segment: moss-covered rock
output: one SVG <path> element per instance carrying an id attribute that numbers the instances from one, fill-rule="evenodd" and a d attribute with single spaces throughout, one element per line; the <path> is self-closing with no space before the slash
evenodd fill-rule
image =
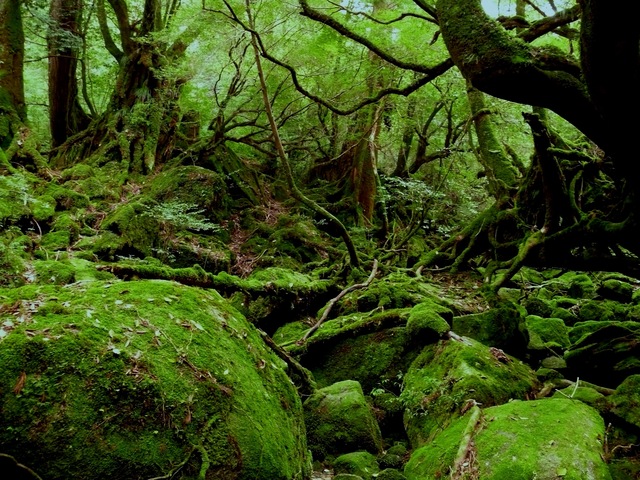
<path id="1" fill-rule="evenodd" d="M 404 462 L 402 456 L 397 454 L 387 452 L 382 455 L 378 458 L 378 463 L 381 469 L 393 468 L 394 469 L 402 469 Z"/>
<path id="2" fill-rule="evenodd" d="M 633 322 L 602 322 L 602 328 L 596 328 L 598 321 L 587 325 L 592 330 L 581 335 L 565 353 L 564 357 L 567 362 L 567 366 L 578 376 L 595 384 L 613 388 L 617 387 L 627 376 L 640 373 L 640 324 Z M 574 331 L 582 325 L 576 324 Z"/>
<path id="3" fill-rule="evenodd" d="M 565 285 L 566 293 L 573 298 L 587 298 L 592 296 L 595 292 L 595 287 L 591 278 L 591 277 L 584 273 L 576 272 L 568 272 L 557 278 L 557 280 Z"/>
<path id="4" fill-rule="evenodd" d="M 553 394 L 553 398 L 570 398 L 574 400 L 580 401 L 594 408 L 601 414 L 606 414 L 610 408 L 609 399 L 595 389 L 588 386 L 581 386 L 578 382 L 578 386 L 570 386 L 560 390 L 558 390 Z"/>
<path id="5" fill-rule="evenodd" d="M 604 280 L 597 290 L 597 294 L 607 299 L 618 301 L 624 303 L 628 303 L 632 301 L 633 289 L 632 285 L 629 283 L 615 279 Z"/>
<path id="6" fill-rule="evenodd" d="M 507 480 L 554 479 L 559 478 L 577 480 L 591 479 L 606 480 L 611 478 L 603 456 L 604 421 L 595 410 L 579 401 L 555 398 L 533 401 L 517 401 L 485 409 L 479 422 L 469 425 L 472 415 L 459 419 L 431 442 L 415 451 L 404 469 L 407 480 L 430 480 L 444 477 L 455 463 L 461 446 L 471 453 L 465 467 L 471 478 L 480 478 L 484 480 Z M 465 429 L 471 430 L 473 443 L 468 443 L 469 439 L 464 437 Z"/>
<path id="7" fill-rule="evenodd" d="M 359 450 L 364 450 L 374 454 L 382 452 L 382 439 L 379 427 L 365 398 L 359 383 L 355 381 L 346 380 L 318 390 L 304 402 L 304 416 L 307 429 L 307 436 L 309 447 L 315 459 L 322 460 L 328 455 L 338 455 Z"/>
<path id="8" fill-rule="evenodd" d="M 258 332 L 216 293 L 165 281 L 107 282 L 96 281 L 63 287 L 30 285 L 11 290 L 0 290 L 2 337 L 0 344 L 0 443 L 2 450 L 49 479 L 86 478 L 130 479 L 171 475 L 177 478 L 293 479 L 307 477 L 308 460 L 300 400 L 284 371 L 285 366 L 264 344 Z"/>
<path id="9" fill-rule="evenodd" d="M 18 255 L 15 248 L 12 248 L 11 243 L 7 244 L 0 238 L 0 271 L 2 271 L 2 275 L 0 275 L 0 286 L 13 286 L 23 284 L 25 280 L 23 277 L 26 267 L 25 263 L 22 257 Z"/>
<path id="10" fill-rule="evenodd" d="M 479 313 L 454 317 L 453 322 L 453 329 L 457 334 L 467 336 L 487 345 L 502 349 L 510 353 L 520 353 L 526 344 L 526 339 L 520 328 L 524 320 L 518 308 L 513 304 L 506 303 L 498 307 Z"/>
<path id="11" fill-rule="evenodd" d="M 229 206 L 225 203 L 228 201 L 226 184 L 223 176 L 209 169 L 195 166 L 181 166 L 164 171 L 159 174 L 144 188 L 144 192 L 151 198 L 160 204 L 177 203 L 189 206 L 201 211 L 208 220 L 217 221 L 222 219 Z"/>
<path id="12" fill-rule="evenodd" d="M 451 328 L 450 324 L 445 320 L 444 316 L 452 318 L 452 313 L 449 309 L 438 304 L 430 300 L 425 300 L 412 308 L 409 314 L 406 327 L 408 334 L 417 342 L 423 345 L 436 341 L 444 336 Z"/>
<path id="13" fill-rule="evenodd" d="M 527 311 L 528 315 L 536 315 L 542 317 L 549 317 L 552 311 L 552 307 L 548 304 L 551 303 L 538 297 L 531 297 L 524 300 L 522 304 Z"/>
<path id="14" fill-rule="evenodd" d="M 413 363 L 404 377 L 404 388 L 401 397 L 406 407 L 404 418 L 407 433 L 413 447 L 418 447 L 431 439 L 453 420 L 461 415 L 469 402 L 476 402 L 486 406 L 500 404 L 514 398 L 524 398 L 536 384 L 535 374 L 530 368 L 520 362 L 509 357 L 499 350 L 490 348 L 473 340 L 464 338 L 464 342 L 452 341 L 442 341 L 436 345 L 427 346 Z"/>
<path id="15" fill-rule="evenodd" d="M 410 277 L 404 274 L 394 273 L 374 282 L 365 291 L 355 291 L 345 296 L 335 314 L 342 316 L 359 312 L 371 311 L 377 308 L 391 309 L 412 307 L 426 300 L 430 300 L 448 307 L 448 303 L 438 296 L 438 289 L 421 279 Z M 446 320 L 450 320 L 445 312 L 443 311 Z"/>
<path id="16" fill-rule="evenodd" d="M 380 471 L 375 478 L 378 480 L 408 480 L 399 470 L 392 468 L 386 468 Z"/>
<path id="17" fill-rule="evenodd" d="M 609 399 L 613 406 L 612 411 L 613 413 L 628 423 L 640 428 L 640 375 L 636 374 L 628 377 L 617 387 L 615 392 Z"/>
<path id="18" fill-rule="evenodd" d="M 562 319 L 556 318 L 544 318 L 534 315 L 528 315 L 525 320 L 525 324 L 529 338 L 529 342 L 527 347 L 529 350 L 545 352 L 554 351 L 561 352 L 570 345 L 568 333 L 569 329 L 564 323 Z"/>
<path id="19" fill-rule="evenodd" d="M 410 336 L 404 327 L 393 327 L 370 333 L 364 333 L 338 338 L 333 342 L 327 342 L 322 346 L 311 348 L 301 357 L 301 361 L 311 370 L 319 385 L 324 386 L 340 381 L 351 379 L 358 381 L 362 386 L 363 390 L 368 393 L 376 388 L 385 387 L 395 391 L 400 391 L 389 384 L 397 383 L 419 352 Z"/>
<path id="20" fill-rule="evenodd" d="M 579 321 L 607 321 L 624 320 L 626 314 L 624 306 L 616 302 L 608 300 L 587 300 L 579 305 L 578 314 Z"/>
<path id="21" fill-rule="evenodd" d="M 372 478 L 370 477 L 379 471 L 379 467 L 375 455 L 365 451 L 359 451 L 342 455 L 336 458 L 333 464 L 333 469 L 335 474 L 346 473 L 359 476 L 366 479 Z"/>

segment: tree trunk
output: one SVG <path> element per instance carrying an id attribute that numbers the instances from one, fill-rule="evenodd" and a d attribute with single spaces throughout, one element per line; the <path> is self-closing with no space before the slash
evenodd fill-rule
<path id="1" fill-rule="evenodd" d="M 0 114 L 0 147 L 6 150 L 19 128 L 20 124 L 26 120 L 26 109 L 24 95 L 23 73 L 24 51 L 24 37 L 20 7 L 20 0 L 0 0 Z"/>
<path id="2" fill-rule="evenodd" d="M 491 112 L 486 107 L 483 93 L 476 89 L 468 82 L 467 87 L 467 93 L 473 121 L 478 140 L 479 160 L 483 167 L 489 182 L 489 193 L 499 200 L 512 194 L 517 186 L 517 171 L 495 133 L 495 128 L 491 118 Z"/>
<path id="3" fill-rule="evenodd" d="M 76 73 L 80 43 L 78 24 L 82 14 L 83 0 L 51 0 L 50 14 L 53 24 L 48 36 L 49 62 L 49 106 L 52 147 L 56 147 L 60 145 L 70 136 L 84 129 L 88 126 L 90 119 L 81 106 L 78 99 L 78 86 Z"/>
<path id="4" fill-rule="evenodd" d="M 180 79 L 170 79 L 159 75 L 165 63 L 183 54 L 186 47 L 185 42 L 193 39 L 191 32 L 186 32 L 170 47 L 154 41 L 151 34 L 162 28 L 159 16 L 159 0 L 145 0 L 143 13 L 136 31 L 140 37 L 134 37 L 128 16 L 127 5 L 123 0 L 109 0 L 118 20 L 122 52 L 111 39 L 103 17 L 101 21 L 101 30 L 110 51 L 119 61 L 120 68 L 111 99 L 106 111 L 81 133 L 70 138 L 53 152 L 52 165 L 62 167 L 92 158 L 101 163 L 112 160 L 121 161 L 124 172 L 147 174 L 171 158 L 179 126 L 180 116 L 177 102 L 180 90 Z"/>

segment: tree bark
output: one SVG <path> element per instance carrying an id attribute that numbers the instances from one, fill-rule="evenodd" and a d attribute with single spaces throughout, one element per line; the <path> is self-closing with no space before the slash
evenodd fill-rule
<path id="1" fill-rule="evenodd" d="M 11 142 L 21 123 L 26 120 L 26 110 L 24 94 L 23 74 L 24 52 L 24 37 L 20 7 L 20 0 L 0 0 L 0 113 L 4 114 L 0 118 L 0 148 L 6 149 Z"/>
<path id="2" fill-rule="evenodd" d="M 49 84 L 49 109 L 52 144 L 54 148 L 62 144 L 68 137 L 83 130 L 88 126 L 90 119 L 82 108 L 78 99 L 78 84 L 76 74 L 80 42 L 78 25 L 81 18 L 83 4 L 82 0 L 51 0 L 50 9 L 50 16 L 53 24 L 48 36 L 49 62 L 48 80 Z"/>

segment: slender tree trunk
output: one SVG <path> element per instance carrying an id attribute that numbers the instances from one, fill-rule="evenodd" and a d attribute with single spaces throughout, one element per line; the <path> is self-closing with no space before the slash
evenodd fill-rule
<path id="1" fill-rule="evenodd" d="M 498 200 L 511 194 L 517 185 L 517 171 L 495 133 L 495 128 L 491 118 L 491 112 L 486 107 L 483 93 L 476 89 L 468 81 L 468 88 L 467 93 L 472 116 L 478 141 L 479 153 L 478 158 L 485 170 L 489 183 L 489 192 Z"/>

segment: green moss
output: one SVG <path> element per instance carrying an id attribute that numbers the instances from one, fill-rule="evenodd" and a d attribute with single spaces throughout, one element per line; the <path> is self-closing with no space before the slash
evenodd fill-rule
<path id="1" fill-rule="evenodd" d="M 510 360 L 505 363 L 495 356 L 489 348 L 471 339 L 465 339 L 465 342 L 443 341 L 436 345 L 427 346 L 413 363 L 404 378 L 404 389 L 400 397 L 406 405 L 405 418 L 405 427 L 412 446 L 417 447 L 427 442 L 453 420 L 459 416 L 462 408 L 469 399 L 473 399 L 485 406 L 500 404 L 514 398 L 524 398 L 536 383 L 534 372 L 519 361 Z"/>
<path id="2" fill-rule="evenodd" d="M 367 289 L 352 292 L 344 297 L 336 314 L 341 315 L 347 315 L 353 313 L 369 311 L 378 308 L 390 309 L 412 307 L 424 301 L 430 300 L 441 305 L 448 306 L 435 287 L 417 278 L 408 277 L 404 274 L 393 273 L 371 284 Z M 446 313 L 444 308 L 445 319 L 450 320 Z"/>
<path id="3" fill-rule="evenodd" d="M 601 296 L 605 298 L 626 303 L 632 302 L 633 288 L 630 283 L 614 279 L 604 280 L 596 292 Z"/>
<path id="4" fill-rule="evenodd" d="M 313 349 L 301 358 L 305 365 L 311 370 L 319 385 L 326 386 L 339 381 L 352 379 L 360 382 L 364 391 L 369 392 L 376 388 L 385 387 L 397 390 L 398 378 L 402 378 L 411 361 L 417 356 L 418 352 L 414 339 L 407 332 L 405 328 L 397 327 L 373 333 L 356 335 L 343 338 L 317 349 Z"/>
<path id="5" fill-rule="evenodd" d="M 523 305 L 527 311 L 528 315 L 536 315 L 542 317 L 550 317 L 552 309 L 547 302 L 537 297 L 527 298 L 523 303 Z"/>
<path id="6" fill-rule="evenodd" d="M 357 450 L 365 450 L 376 455 L 382 451 L 382 440 L 379 428 L 371 409 L 366 402 L 360 384 L 354 381 L 348 380 L 320 389 L 309 397 L 304 403 L 305 421 L 309 446 L 315 459 L 323 460 L 327 455 L 343 454 Z"/>
<path id="7" fill-rule="evenodd" d="M 467 425 L 469 415 L 455 420 L 445 429 L 430 442 L 415 450 L 405 466 L 404 473 L 408 480 L 427 480 L 445 478 L 449 475 L 450 468 L 454 463 L 461 439 L 463 433 Z"/>
<path id="8" fill-rule="evenodd" d="M 493 346 L 503 349 L 509 352 L 519 352 L 525 344 L 525 338 L 521 332 L 520 327 L 523 322 L 523 318 L 519 310 L 514 304 L 507 303 L 495 308 L 480 313 L 454 317 L 453 322 L 453 330 L 460 335 L 468 336 L 486 345 Z"/>
<path id="9" fill-rule="evenodd" d="M 307 323 L 300 321 L 288 323 L 277 329 L 277 330 L 272 337 L 277 344 L 287 344 L 301 339 L 310 327 Z"/>
<path id="10" fill-rule="evenodd" d="M 87 164 L 83 163 L 78 164 L 64 170 L 61 174 L 61 178 L 65 181 L 72 180 L 80 180 L 90 178 L 96 176 L 96 169 Z"/>
<path id="11" fill-rule="evenodd" d="M 0 441 L 4 450 L 28 465 L 34 465 L 44 478 L 144 478 L 166 474 L 185 461 L 181 474 L 184 478 L 195 478 L 204 463 L 209 462 L 208 474 L 217 478 L 256 478 L 291 479 L 307 475 L 307 461 L 300 401 L 283 370 L 283 363 L 263 346 L 260 335 L 236 312 L 228 307 L 218 294 L 162 281 L 76 283 L 69 287 L 32 286 L 0 291 L 2 315 L 14 319 L 14 325 L 3 324 L 4 339 L 0 343 L 0 399 L 3 415 L 0 419 Z M 15 323 L 14 311 L 22 312 L 22 323 Z"/>
<path id="12" fill-rule="evenodd" d="M 152 256 L 155 248 L 160 247 L 160 224 L 156 219 L 148 215 L 149 207 L 141 202 L 136 202 L 122 205 L 110 215 L 105 220 L 102 225 L 103 229 L 120 236 L 119 243 L 117 249 L 124 249 L 134 252 L 143 257 Z"/>
<path id="13" fill-rule="evenodd" d="M 564 357 L 569 368 L 580 372 L 584 379 L 593 383 L 614 388 L 622 382 L 627 376 L 640 373 L 640 326 L 635 322 L 598 322 L 603 325 L 590 331 L 586 331 L 565 353 Z M 576 324 L 574 331 L 583 325 Z M 593 328 L 593 324 L 587 326 Z"/>
<path id="14" fill-rule="evenodd" d="M 452 328 L 442 315 L 452 318 L 452 314 L 450 310 L 430 300 L 426 300 L 412 308 L 409 314 L 406 327 L 408 334 L 414 339 L 422 344 L 438 340 Z"/>
<path id="15" fill-rule="evenodd" d="M 333 469 L 335 474 L 346 473 L 356 475 L 368 479 L 379 471 L 378 463 L 374 455 L 365 451 L 359 451 L 342 455 L 336 458 L 333 464 Z"/>
<path id="16" fill-rule="evenodd" d="M 595 410 L 580 402 L 563 399 L 547 399 L 528 402 L 514 402 L 485 410 L 484 415 L 488 422 L 475 438 L 481 478 L 500 480 L 527 480 L 531 478 L 554 478 L 554 474 L 565 479 L 582 480 L 586 478 L 610 479 L 606 463 L 602 459 L 602 439 L 604 435 L 604 422 Z"/>
<path id="17" fill-rule="evenodd" d="M 595 292 L 595 287 L 591 278 L 587 275 L 583 273 L 573 272 L 567 272 L 558 278 L 558 281 L 564 283 L 567 294 L 574 298 L 584 298 L 591 297 Z"/>
<path id="18" fill-rule="evenodd" d="M 40 241 L 40 249 L 47 251 L 65 250 L 70 246 L 71 242 L 71 233 L 67 230 L 60 230 L 58 231 L 53 231 L 43 235 Z"/>
<path id="19" fill-rule="evenodd" d="M 528 315 L 525 320 L 525 324 L 529 337 L 528 349 L 545 351 L 550 350 L 561 350 L 570 346 L 570 342 L 568 332 L 569 330 L 564 323 L 562 319 L 556 318 L 544 318 L 534 315 Z"/>
<path id="20" fill-rule="evenodd" d="M 613 406 L 612 412 L 630 424 L 640 428 L 640 375 L 635 374 L 628 377 L 617 387 L 615 392 L 609 399 Z"/>
<path id="21" fill-rule="evenodd" d="M 529 480 L 533 478 L 561 478 L 577 480 L 588 478 L 606 480 L 611 478 L 606 464 L 602 458 L 603 454 L 604 422 L 595 410 L 579 401 L 554 398 L 527 402 L 516 401 L 482 410 L 483 418 L 480 428 L 475 428 L 473 465 L 477 470 L 477 478 L 489 480 Z M 408 480 L 430 480 L 440 478 L 447 474 L 455 459 L 462 441 L 462 435 L 469 421 L 467 417 L 459 419 L 427 445 L 415 451 L 404 470 Z"/>
<path id="22" fill-rule="evenodd" d="M 0 271 L 2 271 L 2 275 L 0 275 L 0 286 L 11 286 L 22 285 L 24 282 L 23 274 L 25 271 L 25 263 L 14 247 L 5 245 L 1 238 L 0 241 Z"/>
<path id="23" fill-rule="evenodd" d="M 46 188 L 43 195 L 47 198 L 53 198 L 55 201 L 57 206 L 57 210 L 72 210 L 86 208 L 90 206 L 91 202 L 88 196 L 65 187 L 56 184 L 52 182 Z"/>
<path id="24" fill-rule="evenodd" d="M 589 300 L 579 305 L 578 316 L 581 321 L 602 321 L 623 320 L 625 315 L 625 309 L 621 304 L 608 300 L 604 301 L 600 300 Z"/>
<path id="25" fill-rule="evenodd" d="M 376 479 L 381 480 L 406 480 L 406 478 L 399 470 L 392 468 L 387 468 L 380 471 L 376 477 Z"/>
<path id="26" fill-rule="evenodd" d="M 580 401 L 592 407 L 602 414 L 607 414 L 610 408 L 608 398 L 593 388 L 586 386 L 582 386 L 578 385 L 578 387 L 572 386 L 556 391 L 552 398 L 570 398 L 574 400 Z"/>
<path id="27" fill-rule="evenodd" d="M 226 186 L 223 176 L 211 170 L 194 166 L 183 166 L 164 171 L 157 175 L 144 190 L 149 197 L 160 203 L 166 203 L 170 201 L 179 202 L 190 205 L 202 210 L 205 217 L 214 221 L 222 219 L 229 206 Z"/>

